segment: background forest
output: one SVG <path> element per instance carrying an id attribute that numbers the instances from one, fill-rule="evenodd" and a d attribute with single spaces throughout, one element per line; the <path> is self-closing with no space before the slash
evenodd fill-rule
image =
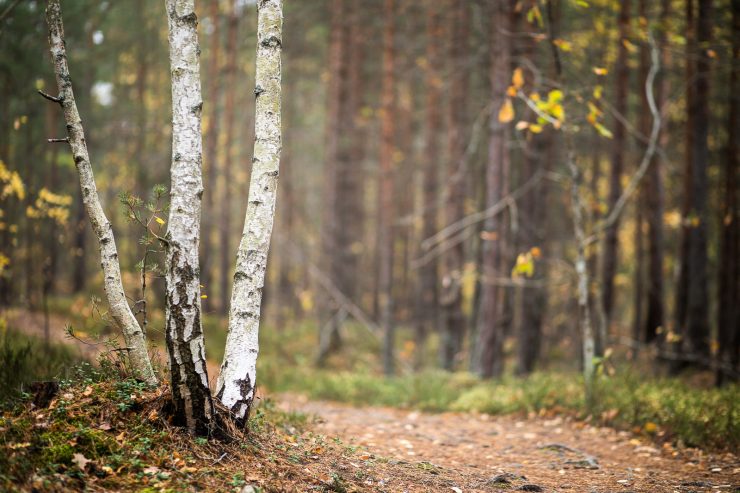
<path id="1" fill-rule="evenodd" d="M 689 443 L 737 446 L 740 435 L 737 380 L 740 375 L 740 229 L 738 206 L 740 0 L 432 0 L 286 0 L 283 45 L 283 149 L 276 217 L 265 290 L 259 385 L 352 402 L 491 412 L 562 410 L 591 413 L 603 421 L 679 437 Z M 64 374 L 74 361 L 110 354 L 112 332 L 106 315 L 97 248 L 83 208 L 73 160 L 65 144 L 46 142 L 66 135 L 60 112 L 36 93 L 54 88 L 41 1 L 0 0 L 0 292 L 5 360 L 2 388 L 9 392 L 23 373 L 28 381 Z M 65 0 L 67 52 L 101 198 L 117 236 L 122 271 L 132 307 L 153 341 L 164 339 L 162 252 L 136 219 L 151 199 L 152 227 L 165 229 L 171 143 L 171 107 L 166 24 L 159 1 Z M 201 276 L 207 358 L 221 361 L 235 255 L 247 200 L 253 140 L 255 1 L 204 0 L 197 2 L 203 83 L 204 177 Z"/>

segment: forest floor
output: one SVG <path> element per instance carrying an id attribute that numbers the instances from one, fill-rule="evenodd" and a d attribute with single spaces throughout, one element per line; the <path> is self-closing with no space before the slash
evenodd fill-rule
<path id="1" fill-rule="evenodd" d="M 667 443 L 661 446 L 636 438 L 632 434 L 559 417 L 521 419 L 514 417 L 458 413 L 427 414 L 414 411 L 375 407 L 354 407 L 336 403 L 311 401 L 299 396 L 283 395 L 278 400 L 285 410 L 298 410 L 316 415 L 315 432 L 339 438 L 347 444 L 358 446 L 377 457 L 384 457 L 394 464 L 406 464 L 437 476 L 436 485 L 447 484 L 447 491 L 475 492 L 509 490 L 521 491 L 636 492 L 740 491 L 740 460 L 732 454 L 711 454 L 698 449 L 677 449 Z M 400 482 L 391 491 L 430 491 L 429 485 Z"/>
<path id="2" fill-rule="evenodd" d="M 559 491 L 592 493 L 740 491 L 740 459 L 732 454 L 654 443 L 647 437 L 599 426 L 557 413 L 527 416 L 491 416 L 486 414 L 454 413 L 431 414 L 410 410 L 370 406 L 355 407 L 338 403 L 312 400 L 298 394 L 279 394 L 263 399 L 267 428 L 255 433 L 255 444 L 250 450 L 201 444 L 189 445 L 195 450 L 192 465 L 168 463 L 172 456 L 165 448 L 159 453 L 132 448 L 133 464 L 119 466 L 139 473 L 117 478 L 104 473 L 107 457 L 86 456 L 94 461 L 77 472 L 73 483 L 66 483 L 66 487 L 105 491 L 147 486 L 164 492 L 173 487 L 189 487 L 241 492 L 278 491 L 496 492 L 501 491 Z M 13 327 L 22 327 L 27 334 L 43 338 L 43 319 L 40 314 L 11 310 L 5 314 Z M 12 455 L 42 439 L 26 429 L 15 440 L 0 440 Z M 72 342 L 59 329 L 60 317 L 52 317 L 51 342 Z M 7 431 L 11 422 L 34 422 L 42 413 L 30 409 L 2 426 Z M 83 356 L 93 360 L 106 347 L 77 344 Z M 72 463 L 54 470 L 54 478 L 69 477 L 77 467 Z M 81 406 L 90 399 L 88 387 L 81 391 L 72 391 Z M 60 431 L 78 436 L 78 425 L 59 423 Z M 180 436 L 172 447 L 186 447 L 187 437 Z M 129 445 L 112 443 L 120 456 Z M 38 489 L 38 474 L 25 485 Z M 100 395 L 118 395 L 103 386 Z M 141 433 L 158 437 L 156 428 Z M 121 430 L 106 430 L 113 438 Z M 121 417 L 121 429 L 129 418 Z M 216 458 L 201 461 L 199 456 Z M 145 471 L 156 471 L 154 477 Z"/>

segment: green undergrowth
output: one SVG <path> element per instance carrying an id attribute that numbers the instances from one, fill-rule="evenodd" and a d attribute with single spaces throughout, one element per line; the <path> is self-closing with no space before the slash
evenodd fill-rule
<path id="1" fill-rule="evenodd" d="M 21 397 L 0 416 L 0 491 L 79 491 L 92 489 L 96 491 L 240 491 L 244 485 L 253 484 L 256 491 L 295 491 L 287 478 L 300 478 L 296 470 L 315 452 L 317 437 L 301 438 L 309 419 L 303 414 L 282 412 L 270 401 L 262 401 L 254 412 L 248 432 L 234 435 L 231 441 L 191 436 L 170 424 L 166 414 L 169 393 L 166 386 L 152 387 L 131 379 L 120 379 L 110 371 L 87 366 L 80 368 L 71 380 L 60 382 L 60 389 L 51 401 L 39 407 L 33 404 L 33 396 Z"/>
<path id="2" fill-rule="evenodd" d="M 670 440 L 689 446 L 735 450 L 740 446 L 740 388 L 736 385 L 718 389 L 695 389 L 675 379 L 644 379 L 639 375 L 627 372 L 599 380 L 593 409 L 586 409 L 581 377 L 574 373 L 536 373 L 526 378 L 507 377 L 493 381 L 483 381 L 467 373 L 450 373 L 434 371 L 389 378 L 367 373 L 321 370 L 288 371 L 284 367 L 281 371 L 268 371 L 261 374 L 262 383 L 273 391 L 301 392 L 314 399 L 334 400 L 359 405 L 378 405 L 417 409 L 436 412 L 447 411 L 479 412 L 491 414 L 570 415 L 597 423 L 636 431 L 662 441 Z"/>
<path id="3" fill-rule="evenodd" d="M 7 328 L 4 321 L 0 318 L 0 407 L 11 405 L 14 401 L 22 396 L 30 383 L 34 382 L 62 377 L 80 362 L 80 357 L 69 347 L 57 344 L 46 345 L 43 341 L 28 337 Z"/>

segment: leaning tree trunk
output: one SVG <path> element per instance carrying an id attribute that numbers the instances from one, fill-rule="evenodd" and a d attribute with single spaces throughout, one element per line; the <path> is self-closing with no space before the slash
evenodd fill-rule
<path id="1" fill-rule="evenodd" d="M 101 264 L 104 276 L 104 287 L 112 318 L 123 333 L 133 374 L 150 384 L 157 383 L 147 350 L 145 336 L 128 303 L 123 288 L 117 251 L 112 227 L 104 212 L 98 195 L 81 120 L 75 101 L 65 47 L 64 32 L 59 0 L 49 0 L 46 14 L 49 31 L 49 42 L 59 95 L 55 97 L 43 95 L 49 99 L 62 105 L 68 135 L 67 139 L 72 151 L 74 161 L 79 175 L 83 204 L 98 242 L 101 256 Z"/>
<path id="2" fill-rule="evenodd" d="M 201 292 L 200 287 L 199 246 L 202 187 L 202 147 L 201 116 L 202 104 L 196 15 L 194 9 L 194 0 L 166 0 L 168 18 L 173 109 L 172 122 L 171 202 L 168 229 L 166 236 L 166 341 L 169 357 L 172 393 L 175 421 L 186 426 L 191 433 L 206 434 L 210 431 L 213 417 L 213 405 L 208 383 L 203 332 L 201 322 Z"/>
<path id="3" fill-rule="evenodd" d="M 282 0 L 261 0 L 258 4 L 258 43 L 256 60 L 255 113 L 255 139 L 253 163 L 244 229 L 238 250 L 229 317 L 228 333 L 223 361 L 217 384 L 217 397 L 241 424 L 245 424 L 254 398 L 261 300 L 274 217 L 281 148 L 281 70 Z"/>

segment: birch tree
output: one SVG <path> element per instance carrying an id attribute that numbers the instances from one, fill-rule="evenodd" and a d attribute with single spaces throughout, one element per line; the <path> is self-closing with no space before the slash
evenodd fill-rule
<path id="1" fill-rule="evenodd" d="M 110 314 L 115 324 L 122 331 L 133 375 L 150 384 L 156 384 L 157 380 L 148 355 L 145 336 L 127 301 L 122 283 L 119 259 L 112 227 L 102 207 L 98 193 L 87 147 L 82 122 L 75 100 L 65 46 L 64 31 L 59 0 L 49 0 L 46 12 L 46 16 L 49 32 L 49 43 L 59 96 L 52 96 L 39 91 L 46 99 L 61 105 L 67 129 L 67 137 L 62 139 L 50 139 L 50 142 L 67 142 L 70 146 L 80 182 L 82 202 L 98 243 L 104 277 L 104 290 L 110 309 Z"/>
<path id="2" fill-rule="evenodd" d="M 261 301 L 271 234 L 273 226 L 281 147 L 281 92 L 282 0 L 261 0 L 258 4 L 258 38 L 256 62 L 255 111 L 255 141 L 248 202 L 244 227 L 238 251 L 230 306 L 228 330 L 225 352 L 217 385 L 217 398 L 228 408 L 239 423 L 245 424 L 254 398 Z"/>
<path id="3" fill-rule="evenodd" d="M 170 212 L 166 237 L 166 341 L 168 352 L 175 419 L 196 434 L 205 434 L 209 431 L 213 416 L 213 404 L 208 384 L 201 316 L 200 272 L 198 250 L 199 245 L 202 187 L 202 147 L 201 116 L 202 104 L 196 15 L 194 11 L 194 0 L 166 0 L 168 21 L 170 62 L 172 86 L 172 130 L 171 197 Z"/>

